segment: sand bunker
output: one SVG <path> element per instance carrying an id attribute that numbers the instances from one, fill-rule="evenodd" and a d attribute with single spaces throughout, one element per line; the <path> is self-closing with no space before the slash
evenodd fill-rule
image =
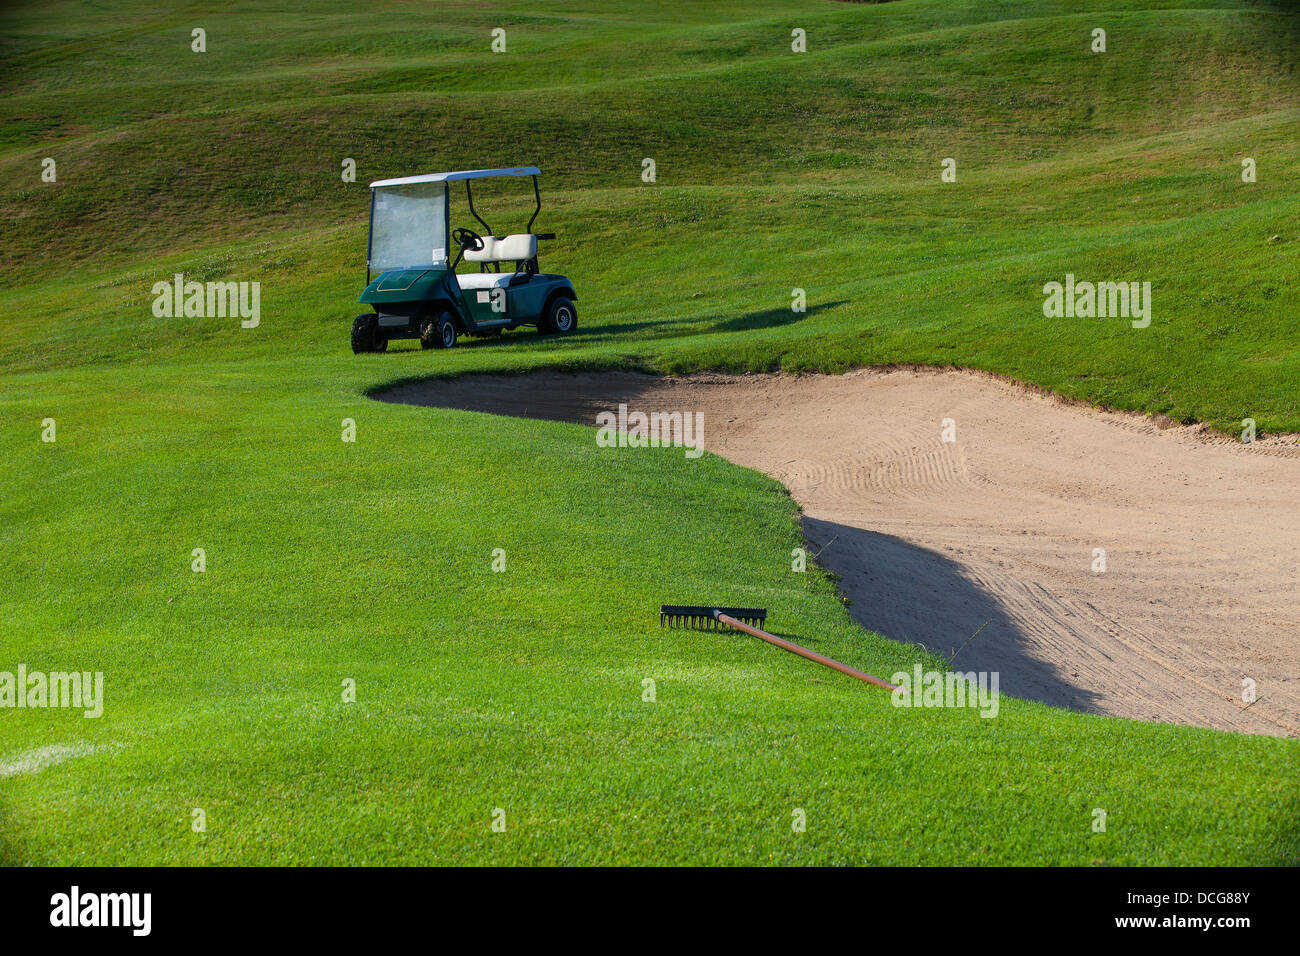
<path id="1" fill-rule="evenodd" d="M 805 535 L 822 564 L 840 575 L 857 621 L 873 631 L 949 655 L 983 627 L 955 660 L 959 670 L 1000 670 L 1002 692 L 1083 711 L 1264 734 L 1300 736 L 1300 444 L 1293 435 L 1246 444 L 1195 427 L 1163 426 L 1140 416 L 1096 411 L 979 373 L 931 370 L 861 370 L 842 376 L 701 375 L 661 378 L 628 373 L 473 376 L 399 386 L 377 397 L 390 401 L 593 424 L 597 413 L 624 403 L 639 411 L 703 411 L 705 449 L 780 479 L 805 509 Z M 1241 700 L 1243 679 L 1254 680 L 1258 699 L 1248 707 Z M 943 441 L 943 419 L 953 420 L 956 442 Z M 1105 551 L 1105 573 L 1094 572 L 1095 548 Z"/>

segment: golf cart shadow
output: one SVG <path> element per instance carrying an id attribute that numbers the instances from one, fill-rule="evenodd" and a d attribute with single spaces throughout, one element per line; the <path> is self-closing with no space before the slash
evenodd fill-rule
<path id="1" fill-rule="evenodd" d="M 1097 694 L 1071 684 L 1057 667 L 1031 656 L 1026 634 L 1001 603 L 945 556 L 889 535 L 805 516 L 802 526 L 812 554 L 820 551 L 817 563 L 841 576 L 840 590 L 853 602 L 849 609 L 854 619 L 866 629 L 895 640 L 916 644 L 951 661 L 952 671 L 999 672 L 1000 693 L 1089 713 L 1103 713 Z"/>
<path id="2" fill-rule="evenodd" d="M 467 335 L 458 338 L 456 348 L 460 350 L 471 350 L 479 348 L 493 348 L 504 344 L 513 345 L 529 339 L 547 342 L 551 340 L 551 336 L 539 336 L 535 330 L 523 329 L 492 335 L 479 336 Z M 417 340 L 399 341 L 391 343 L 384 353 L 376 353 L 380 358 L 384 355 L 399 354 L 423 351 Z M 572 337 L 576 337 L 576 331 Z"/>
<path id="3" fill-rule="evenodd" d="M 737 332 L 779 327 L 803 321 L 823 311 L 843 305 L 847 299 L 807 306 L 804 312 L 795 312 L 787 307 L 770 309 L 751 313 L 713 323 L 709 330 L 715 332 Z"/>
<path id="4" fill-rule="evenodd" d="M 845 304 L 847 299 L 808 306 L 804 312 L 795 312 L 788 308 L 777 308 L 762 310 L 728 318 L 704 316 L 698 319 L 689 317 L 635 322 L 588 324 L 577 329 L 569 338 L 607 338 L 637 332 L 660 330 L 663 336 L 751 331 L 794 324 L 826 310 Z"/>

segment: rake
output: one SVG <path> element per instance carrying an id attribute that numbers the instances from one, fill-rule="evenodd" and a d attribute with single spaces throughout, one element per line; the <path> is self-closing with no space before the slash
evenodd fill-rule
<path id="1" fill-rule="evenodd" d="M 676 605 L 661 605 L 660 626 L 685 627 L 710 630 L 730 628 L 742 631 L 790 652 L 870 684 L 892 691 L 899 689 L 894 685 L 764 631 L 755 625 L 766 622 L 766 609 Z"/>

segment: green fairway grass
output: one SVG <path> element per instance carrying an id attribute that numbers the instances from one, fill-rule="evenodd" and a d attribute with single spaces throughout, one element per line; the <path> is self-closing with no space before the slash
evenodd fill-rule
<path id="1" fill-rule="evenodd" d="M 98 720 L 74 710 L 0 710 L 0 863 L 811 863 L 1293 864 L 1300 861 L 1300 749 L 1297 742 L 1091 716 L 1005 698 L 994 720 L 970 710 L 892 708 L 887 695 L 741 635 L 659 629 L 658 604 L 709 600 L 766 607 L 776 633 L 878 676 L 944 661 L 857 628 L 825 572 L 791 573 L 799 510 L 779 483 L 711 455 L 690 462 L 679 449 L 604 449 L 580 426 L 379 403 L 369 394 L 396 381 L 469 372 L 579 369 L 836 371 L 871 363 L 919 363 L 983 368 L 1096 404 L 1204 422 L 1222 430 L 1300 431 L 1300 15 L 1290 3 L 1241 0 L 930 0 L 657 4 L 606 0 L 544 4 L 252 4 L 169 13 L 145 3 L 34 3 L 2 13 L 0 336 L 0 669 L 103 671 L 106 700 Z M 383 355 L 351 355 L 347 335 L 364 282 L 368 182 L 388 176 L 522 163 L 543 168 L 542 269 L 573 278 L 581 328 L 562 340 L 523 330 L 433 353 L 401 341 Z M 1066 277 L 1152 282 L 1152 322 L 1043 317 L 1043 285 Z M 151 287 L 178 272 L 188 279 L 261 282 L 261 320 L 154 317 Z M 482 211 L 526 221 L 530 197 L 518 182 L 484 183 Z M 791 29 L 807 30 L 808 53 L 791 53 Z M 1107 29 L 1108 53 L 1088 52 L 1096 27 Z M 208 53 L 190 52 L 192 28 L 206 29 Z M 506 29 L 507 53 L 489 52 L 495 27 Z M 57 160 L 57 183 L 41 182 L 43 158 Z M 790 312 L 793 289 L 807 291 L 808 312 Z M 957 183 L 939 181 L 946 157 L 957 160 Z M 1257 161 L 1258 182 L 1242 183 L 1242 159 Z M 642 159 L 655 159 L 657 182 L 641 182 Z"/>

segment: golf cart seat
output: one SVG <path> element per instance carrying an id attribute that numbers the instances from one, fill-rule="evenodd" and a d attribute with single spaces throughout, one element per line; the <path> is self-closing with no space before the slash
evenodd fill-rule
<path id="1" fill-rule="evenodd" d="M 482 236 L 483 248 L 478 250 L 465 249 L 464 261 L 483 263 L 487 262 L 526 261 L 534 258 L 537 254 L 537 236 L 533 234 L 514 234 L 500 238 L 493 236 Z"/>
<path id="2" fill-rule="evenodd" d="M 477 290 L 507 287 L 516 274 L 512 271 L 497 273 L 493 272 L 483 273 L 461 273 L 456 275 L 456 279 L 462 291 L 469 290 Z"/>

